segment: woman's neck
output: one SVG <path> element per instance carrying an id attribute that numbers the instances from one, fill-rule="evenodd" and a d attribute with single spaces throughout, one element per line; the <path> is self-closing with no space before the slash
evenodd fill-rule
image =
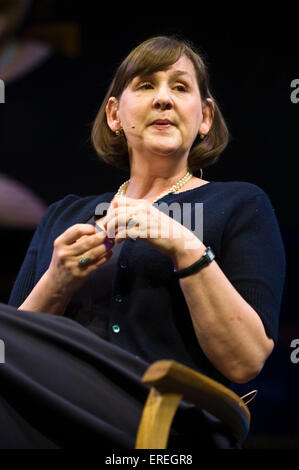
<path id="1" fill-rule="evenodd" d="M 153 200 L 157 197 L 163 192 L 168 190 L 182 178 L 187 174 L 187 168 L 183 168 L 176 171 L 172 170 L 171 172 L 164 174 L 154 173 L 152 172 L 149 174 L 145 172 L 136 172 L 132 171 L 130 177 L 130 181 L 127 187 L 126 194 L 129 197 L 139 199 Z M 192 181 L 190 178 L 188 182 Z"/>

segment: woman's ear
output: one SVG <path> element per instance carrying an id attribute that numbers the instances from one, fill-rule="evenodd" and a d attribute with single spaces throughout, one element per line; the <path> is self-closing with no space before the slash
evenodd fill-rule
<path id="1" fill-rule="evenodd" d="M 113 132 L 119 131 L 121 127 L 121 123 L 119 118 L 118 107 L 118 100 L 114 97 L 110 97 L 105 108 L 107 121 L 108 125 Z"/>
<path id="2" fill-rule="evenodd" d="M 207 135 L 213 123 L 214 113 L 215 108 L 214 107 L 214 103 L 212 99 L 208 98 L 207 98 L 205 102 L 203 103 L 202 108 L 203 118 L 199 128 L 199 134 L 204 136 Z"/>

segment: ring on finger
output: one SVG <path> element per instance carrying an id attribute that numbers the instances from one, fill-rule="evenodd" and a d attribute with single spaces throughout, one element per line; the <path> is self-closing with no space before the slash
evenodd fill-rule
<path id="1" fill-rule="evenodd" d="M 81 267 L 87 265 L 91 260 L 92 259 L 88 256 L 81 256 L 78 262 L 78 266 Z"/>
<path id="2" fill-rule="evenodd" d="M 134 217 L 130 217 L 128 221 L 127 222 L 127 226 L 128 228 L 133 227 L 137 224 L 137 222 L 135 218 Z"/>

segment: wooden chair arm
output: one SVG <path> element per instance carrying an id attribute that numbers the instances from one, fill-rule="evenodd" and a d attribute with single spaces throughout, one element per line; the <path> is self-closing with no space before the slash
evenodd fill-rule
<path id="1" fill-rule="evenodd" d="M 250 422 L 250 412 L 241 398 L 231 390 L 218 382 L 190 368 L 171 360 L 162 360 L 154 363 L 148 368 L 142 378 L 143 382 L 152 386 L 146 403 L 143 412 L 138 431 L 135 447 L 141 449 L 166 448 L 171 425 L 173 418 L 181 400 L 190 402 L 209 412 L 226 424 L 237 440 L 242 443 L 247 438 Z"/>

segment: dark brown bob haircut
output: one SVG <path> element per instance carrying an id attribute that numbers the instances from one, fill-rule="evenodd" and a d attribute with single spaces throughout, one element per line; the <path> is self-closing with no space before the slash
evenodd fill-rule
<path id="1" fill-rule="evenodd" d="M 96 151 L 105 162 L 125 170 L 130 170 L 127 142 L 123 131 L 117 136 L 109 127 L 107 122 L 105 108 L 110 97 L 114 97 L 119 100 L 124 90 L 136 76 L 145 76 L 167 68 L 172 65 L 183 56 L 187 56 L 193 64 L 196 74 L 200 93 L 203 104 L 212 107 L 207 98 L 213 99 L 214 104 L 213 111 L 213 123 L 210 130 L 204 139 L 196 138 L 190 150 L 188 161 L 188 167 L 190 171 L 194 172 L 213 164 L 217 161 L 221 153 L 226 147 L 229 141 L 229 132 L 219 108 L 209 90 L 209 78 L 207 69 L 203 60 L 193 47 L 183 40 L 165 36 L 157 36 L 143 42 L 130 53 L 119 66 L 94 122 L 91 136 L 93 145 Z"/>

